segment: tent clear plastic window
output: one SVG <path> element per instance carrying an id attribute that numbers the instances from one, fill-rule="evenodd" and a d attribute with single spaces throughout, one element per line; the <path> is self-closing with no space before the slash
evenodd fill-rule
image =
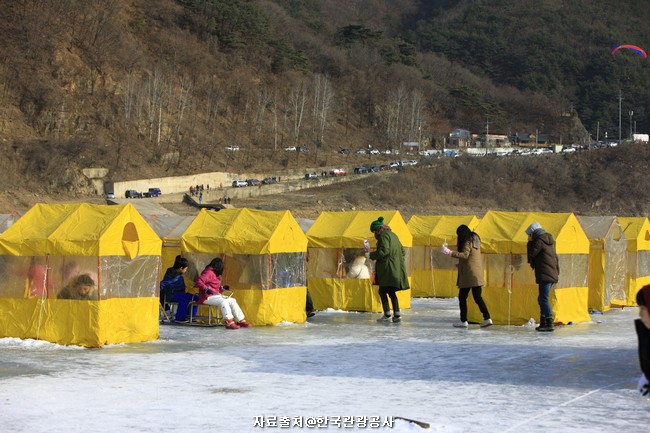
<path id="1" fill-rule="evenodd" d="M 159 257 L 155 256 L 139 256 L 131 260 L 124 257 L 112 256 L 102 256 L 100 262 L 100 288 L 99 286 L 100 299 L 140 297 L 158 297 L 158 269 Z"/>
<path id="2" fill-rule="evenodd" d="M 96 300 L 131 297 L 155 297 L 157 292 L 157 285 L 150 282 L 157 281 L 158 267 L 158 258 L 154 256 L 141 256 L 131 260 L 124 257 L 110 256 L 101 257 L 83 256 L 52 256 L 44 257 L 0 256 L 0 297 L 27 298 L 34 297 L 56 299 L 80 276 L 86 276 L 93 282 L 89 298 Z"/>
<path id="3" fill-rule="evenodd" d="M 638 258 L 637 262 L 638 264 L 638 272 L 637 276 L 639 277 L 650 276 L 650 250 L 641 250 L 637 252 Z"/>
<path id="4" fill-rule="evenodd" d="M 184 254 L 197 270 L 197 275 L 192 276 L 193 281 L 215 257 L 220 257 L 224 262 L 224 272 L 222 276 L 222 283 L 228 285 L 234 290 L 239 289 L 243 290 L 260 289 L 265 290 L 291 287 L 306 286 L 306 279 L 304 263 L 304 253 L 252 254 L 222 254 L 218 255 L 202 253 L 188 253 Z"/>

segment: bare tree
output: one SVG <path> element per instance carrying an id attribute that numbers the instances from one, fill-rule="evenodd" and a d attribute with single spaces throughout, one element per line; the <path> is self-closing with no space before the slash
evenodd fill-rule
<path id="1" fill-rule="evenodd" d="M 291 94 L 291 103 L 293 118 L 293 133 L 294 145 L 299 143 L 300 132 L 302 124 L 305 106 L 306 104 L 308 91 L 306 83 L 303 83 L 295 86 Z"/>
<path id="2" fill-rule="evenodd" d="M 313 98 L 312 117 L 313 142 L 316 147 L 320 147 L 324 139 L 324 132 L 328 122 L 327 121 L 328 115 L 331 108 L 333 97 L 333 93 L 331 84 L 327 76 L 318 74 L 314 76 L 314 85 Z"/>

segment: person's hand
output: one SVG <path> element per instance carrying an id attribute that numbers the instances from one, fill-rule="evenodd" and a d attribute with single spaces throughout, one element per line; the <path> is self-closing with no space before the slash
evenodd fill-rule
<path id="1" fill-rule="evenodd" d="M 370 245 L 368 241 L 369 240 L 364 240 L 364 252 L 368 253 L 370 250 Z"/>
<path id="2" fill-rule="evenodd" d="M 452 251 L 445 245 L 444 244 L 441 248 L 441 252 L 446 255 L 451 255 Z"/>

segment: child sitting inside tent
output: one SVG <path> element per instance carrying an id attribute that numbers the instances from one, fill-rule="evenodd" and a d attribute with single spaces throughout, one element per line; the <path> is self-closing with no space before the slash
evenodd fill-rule
<path id="1" fill-rule="evenodd" d="M 58 299 L 83 300 L 91 300 L 95 298 L 91 294 L 95 285 L 93 280 L 88 274 L 83 274 L 75 277 L 70 283 L 60 290 L 57 296 Z"/>
<path id="2" fill-rule="evenodd" d="M 226 321 L 226 329 L 238 329 L 241 327 L 251 327 L 252 325 L 245 320 L 244 314 L 235 299 L 229 296 L 226 296 L 222 293 L 229 290 L 229 286 L 221 284 L 221 276 L 225 267 L 221 258 L 214 258 L 205 268 L 199 277 L 195 280 L 195 284 L 199 289 L 199 302 L 208 305 L 213 305 L 221 308 L 223 316 Z"/>

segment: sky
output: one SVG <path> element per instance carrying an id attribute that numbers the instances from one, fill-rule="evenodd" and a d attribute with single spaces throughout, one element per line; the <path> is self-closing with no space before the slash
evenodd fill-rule
<path id="1" fill-rule="evenodd" d="M 535 332 L 534 325 L 452 328 L 452 323 L 458 320 L 457 299 L 414 299 L 401 324 L 378 323 L 379 314 L 325 310 L 304 323 L 237 329 L 161 325 L 159 341 L 112 345 L 97 349 L 61 346 L 42 341 L 0 338 L 0 423 L 3 432 L 215 432 L 354 431 L 411 432 L 647 432 L 650 427 L 650 409 L 635 390 L 640 371 L 633 320 L 638 316 L 638 308 L 618 309 L 592 316 L 593 322 L 564 326 L 551 333 Z M 413 419 L 429 424 L 428 429 L 395 417 Z"/>

